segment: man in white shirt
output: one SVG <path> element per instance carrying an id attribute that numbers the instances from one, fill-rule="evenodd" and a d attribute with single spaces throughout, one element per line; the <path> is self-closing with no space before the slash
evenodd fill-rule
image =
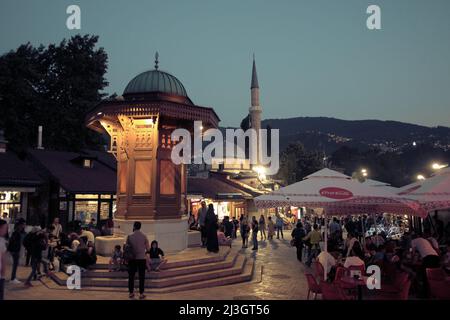
<path id="1" fill-rule="evenodd" d="M 62 231 L 62 227 L 61 225 L 58 217 L 56 217 L 55 219 L 54 217 L 53 226 L 55 227 L 52 233 L 57 239 L 59 238 Z"/>
<path id="2" fill-rule="evenodd" d="M 336 266 L 336 260 L 329 252 L 323 251 L 318 255 L 317 259 L 322 266 L 323 266 L 325 271 L 327 275 L 329 274 L 332 268 L 332 267 Z"/>
<path id="3" fill-rule="evenodd" d="M 365 265 L 364 261 L 359 258 L 360 257 L 354 256 L 350 256 L 345 259 L 344 266 L 346 268 L 348 268 L 352 266 L 363 266 Z"/>
<path id="4" fill-rule="evenodd" d="M 429 241 L 421 237 L 414 235 L 411 244 L 412 249 L 414 252 L 418 252 L 422 260 L 422 266 L 424 269 L 429 268 L 439 268 L 440 259 L 438 254 Z"/>

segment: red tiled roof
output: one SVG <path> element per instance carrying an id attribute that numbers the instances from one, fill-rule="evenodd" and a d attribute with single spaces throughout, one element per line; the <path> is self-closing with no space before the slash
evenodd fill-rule
<path id="1" fill-rule="evenodd" d="M 29 154 L 33 161 L 38 162 L 42 167 L 46 169 L 51 176 L 58 181 L 62 188 L 73 193 L 116 193 L 116 171 L 109 166 L 96 159 L 95 155 L 87 153 L 83 154 L 71 152 L 67 152 L 43 150 L 37 150 L 29 150 Z M 73 162 L 73 160 L 79 158 L 83 155 L 91 158 L 94 156 L 94 163 L 92 168 L 84 168 L 79 164 Z"/>

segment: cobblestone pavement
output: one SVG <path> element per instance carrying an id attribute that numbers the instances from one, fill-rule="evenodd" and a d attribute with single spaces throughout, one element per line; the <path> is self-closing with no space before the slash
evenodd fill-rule
<path id="1" fill-rule="evenodd" d="M 163 294 L 147 294 L 147 300 L 157 300 L 161 299 L 172 300 L 176 299 L 189 300 L 198 300 L 219 299 L 236 300 L 245 299 L 249 300 L 260 299 L 306 299 L 307 291 L 307 286 L 304 274 L 306 267 L 296 260 L 295 248 L 290 246 L 290 236 L 286 236 L 284 240 L 259 241 L 259 248 L 258 252 L 252 252 L 251 247 L 244 251 L 249 256 L 254 255 L 256 259 L 256 266 L 252 281 L 239 284 L 171 293 Z M 87 300 L 118 300 L 129 299 L 125 288 L 110 288 L 102 290 L 69 290 L 63 287 L 56 287 L 48 278 L 41 281 L 33 282 L 34 287 L 26 288 L 22 285 L 14 285 L 6 282 L 5 298 L 9 300 L 30 299 L 36 300 L 40 299 Z M 18 274 L 20 280 L 24 280 L 30 271 L 29 267 L 20 267 Z M 240 246 L 240 241 L 235 241 L 234 246 Z"/>

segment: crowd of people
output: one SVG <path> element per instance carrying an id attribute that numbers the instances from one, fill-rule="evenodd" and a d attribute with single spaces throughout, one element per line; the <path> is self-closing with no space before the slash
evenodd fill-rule
<path id="1" fill-rule="evenodd" d="M 450 242 L 437 232 L 431 233 L 429 228 L 422 231 L 407 230 L 399 239 L 389 238 L 385 232 L 369 235 L 360 231 L 371 228 L 367 223 L 381 222 L 380 217 L 376 217 L 371 221 L 366 217 L 355 218 L 350 216 L 342 218 L 334 217 L 325 229 L 323 220 L 317 218 L 312 230 L 308 230 L 311 221 L 303 218 L 303 222 L 298 222 L 296 227 L 292 232 L 293 244 L 297 249 L 297 259 L 309 267 L 315 261 L 320 263 L 327 276 L 328 281 L 333 281 L 336 271 L 340 266 L 346 269 L 359 268 L 364 271 L 370 265 L 378 265 L 386 282 L 394 282 L 399 273 L 406 273 L 411 283 L 411 292 L 420 297 L 427 297 L 429 293 L 427 282 L 426 269 L 435 268 L 441 268 L 450 274 Z M 319 245 L 324 242 L 324 232 L 327 232 L 327 252 Z"/>
<path id="2" fill-rule="evenodd" d="M 201 241 L 202 247 L 206 248 L 210 252 L 218 252 L 218 247 L 216 244 L 216 233 L 218 240 L 218 246 L 222 245 L 231 246 L 231 242 L 238 238 L 239 233 L 242 243 L 242 248 L 247 249 L 251 238 L 252 250 L 258 250 L 258 241 L 273 240 L 276 234 L 276 239 L 284 239 L 283 229 L 286 227 L 286 223 L 280 215 L 270 216 L 266 217 L 262 214 L 258 219 L 255 215 L 250 218 L 243 213 L 239 218 L 226 216 L 220 221 L 215 213 L 213 204 L 206 205 L 206 201 L 202 201 L 201 206 L 198 211 L 197 218 L 190 212 L 188 223 L 190 230 L 199 230 L 201 233 Z"/>

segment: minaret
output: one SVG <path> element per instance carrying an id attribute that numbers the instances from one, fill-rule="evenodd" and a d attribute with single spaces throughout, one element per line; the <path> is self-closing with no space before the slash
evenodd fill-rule
<path id="1" fill-rule="evenodd" d="M 257 147 L 258 163 L 259 163 L 260 148 L 259 135 L 259 131 L 261 128 L 261 117 L 262 109 L 259 102 L 259 87 L 256 68 L 255 57 L 253 54 L 252 80 L 251 81 L 251 107 L 249 108 L 250 120 L 250 127 L 256 130 L 258 138 L 258 149 Z"/>

